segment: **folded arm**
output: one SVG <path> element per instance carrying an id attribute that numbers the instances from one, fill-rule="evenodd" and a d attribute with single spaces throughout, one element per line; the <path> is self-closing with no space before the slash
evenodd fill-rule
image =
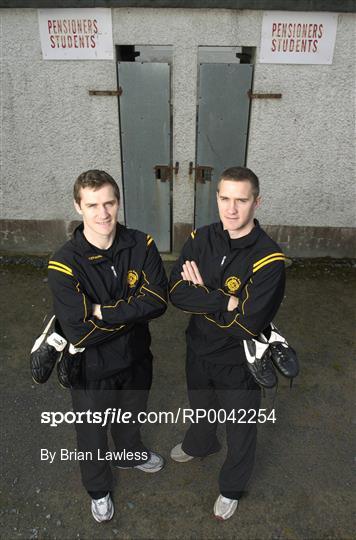
<path id="1" fill-rule="evenodd" d="M 147 254 L 140 278 L 140 283 L 134 294 L 126 299 L 113 299 L 103 305 L 98 306 L 94 305 L 94 312 L 100 316 L 105 323 L 112 324 L 124 324 L 143 321 L 147 321 L 161 316 L 167 310 L 167 280 L 162 261 L 155 244 L 151 242 L 148 247 Z"/>
<path id="2" fill-rule="evenodd" d="M 212 325 L 221 329 L 221 331 L 239 339 L 250 339 L 260 334 L 274 318 L 282 301 L 284 295 L 285 281 L 285 273 L 284 262 L 280 260 L 273 262 L 254 273 L 241 292 L 239 304 L 237 308 L 230 312 L 219 311 L 213 314 L 203 315 Z"/>
<path id="3" fill-rule="evenodd" d="M 48 281 L 53 297 L 54 312 L 58 320 L 66 338 L 76 347 L 86 347 L 91 345 L 95 345 L 113 338 L 118 333 L 123 332 L 127 329 L 124 324 L 114 325 L 107 325 L 92 314 L 92 302 L 84 291 L 81 285 L 74 275 L 71 267 L 63 262 L 55 261 L 50 261 L 48 268 Z"/>
<path id="4" fill-rule="evenodd" d="M 174 266 L 170 276 L 169 293 L 171 302 L 178 308 L 190 313 L 201 314 L 211 314 L 219 311 L 223 311 L 227 310 L 229 301 L 231 297 L 221 289 L 212 289 L 204 285 L 198 268 L 199 264 L 199 257 L 194 242 L 193 232 L 192 235 L 187 241 L 183 248 L 182 253 L 178 260 Z"/>
<path id="5" fill-rule="evenodd" d="M 48 268 L 48 280 L 53 297 L 54 311 L 66 337 L 74 346 L 85 347 L 98 344 L 111 339 L 120 333 L 127 331 L 134 323 L 150 320 L 163 314 L 167 307 L 167 280 L 159 254 L 152 240 L 147 247 L 147 254 L 142 272 L 140 285 L 132 296 L 127 298 L 113 299 L 100 306 L 92 302 L 75 276 L 71 267 L 61 261 L 50 261 Z"/>

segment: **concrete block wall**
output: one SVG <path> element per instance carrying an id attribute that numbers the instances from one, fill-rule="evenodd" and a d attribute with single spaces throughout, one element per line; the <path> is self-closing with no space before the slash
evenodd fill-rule
<path id="1" fill-rule="evenodd" d="M 114 45 L 170 45 L 173 49 L 172 74 L 173 124 L 173 162 L 180 161 L 180 171 L 173 184 L 173 249 L 178 250 L 194 222 L 194 184 L 188 173 L 189 162 L 195 159 L 198 46 L 243 46 L 256 48 L 253 92 L 281 92 L 281 100 L 253 100 L 251 106 L 247 164 L 260 176 L 263 204 L 258 217 L 262 223 L 286 238 L 286 251 L 295 256 L 356 256 L 354 244 L 356 222 L 353 201 L 355 194 L 354 94 L 356 52 L 354 35 L 356 14 L 339 14 L 333 65 L 286 65 L 258 64 L 262 11 L 213 9 L 190 10 L 186 9 L 114 8 L 112 12 Z M 103 90 L 116 89 L 116 60 L 90 61 L 43 61 L 41 50 L 36 9 L 2 9 L 2 14 L 2 178 L 1 249 L 16 251 L 36 251 L 36 229 L 43 247 L 55 247 L 67 234 L 71 222 L 77 218 L 72 203 L 71 189 L 77 174 L 89 168 L 104 168 L 121 183 L 121 173 L 118 98 L 114 96 L 89 96 L 89 89 Z M 53 236 L 53 230 L 63 231 Z"/>

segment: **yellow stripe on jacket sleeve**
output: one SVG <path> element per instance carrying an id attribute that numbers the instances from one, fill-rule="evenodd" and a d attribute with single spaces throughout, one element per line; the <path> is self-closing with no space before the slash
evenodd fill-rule
<path id="1" fill-rule="evenodd" d="M 148 246 L 154 241 L 152 237 L 149 235 L 147 235 L 147 246 Z"/>
<path id="2" fill-rule="evenodd" d="M 281 256 L 277 256 L 269 259 L 261 263 L 257 266 L 253 268 L 253 273 L 257 272 L 259 270 L 266 265 L 267 265 L 275 261 L 285 261 L 286 257 L 283 255 Z"/>
<path id="3" fill-rule="evenodd" d="M 181 283 L 184 281 L 181 279 L 177 281 L 172 287 L 169 292 L 170 295 L 176 287 Z"/>
<path id="4" fill-rule="evenodd" d="M 285 255 L 281 252 L 276 252 L 274 253 L 270 253 L 272 254 L 268 255 L 257 261 L 253 264 L 253 268 L 257 267 L 258 266 L 265 261 L 273 257 L 280 256 L 285 257 Z"/>
<path id="5" fill-rule="evenodd" d="M 191 232 L 191 238 L 194 239 L 196 234 L 196 230 L 195 230 Z"/>
<path id="6" fill-rule="evenodd" d="M 76 347 L 82 344 L 84 340 L 90 336 L 95 330 L 99 330 L 109 332 L 113 332 L 118 331 L 125 327 L 126 325 L 124 324 L 114 328 L 103 328 L 96 325 L 92 320 L 88 320 L 88 323 L 92 323 L 93 327 L 87 334 L 76 343 L 73 345 Z"/>
<path id="7" fill-rule="evenodd" d="M 239 315 L 238 313 L 235 317 L 229 324 L 225 325 L 221 325 L 218 323 L 213 319 L 206 315 L 204 317 L 208 320 L 212 322 L 222 329 L 231 328 L 233 324 L 239 325 L 242 328 L 249 334 L 252 336 L 256 336 L 257 334 L 254 333 L 249 330 L 239 322 L 238 323 L 237 317 L 238 319 Z"/>
<path id="8" fill-rule="evenodd" d="M 154 291 L 153 291 L 150 289 L 149 289 L 143 285 L 142 284 L 141 290 L 145 290 L 150 293 L 157 297 L 166 305 L 168 305 L 166 300 Z"/>
<path id="9" fill-rule="evenodd" d="M 53 265 L 48 265 L 48 269 L 52 269 L 63 273 L 68 275 L 72 277 L 74 277 L 72 271 L 69 271 L 63 268 L 58 267 Z"/>
<path id="10" fill-rule="evenodd" d="M 62 263 L 52 260 L 50 260 L 48 264 L 51 265 L 56 266 L 68 271 L 69 272 L 73 273 L 71 268 L 68 266 Z"/>
<path id="11" fill-rule="evenodd" d="M 241 310 L 243 315 L 245 314 L 244 309 L 245 304 L 249 297 L 248 287 L 249 283 L 247 283 L 245 289 L 245 296 L 246 294 L 244 301 L 242 303 Z M 250 283 L 252 283 L 252 279 L 250 279 Z"/>

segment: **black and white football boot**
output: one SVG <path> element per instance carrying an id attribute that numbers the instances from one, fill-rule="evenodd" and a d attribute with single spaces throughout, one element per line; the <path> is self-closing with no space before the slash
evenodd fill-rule
<path id="1" fill-rule="evenodd" d="M 75 386 L 80 381 L 82 365 L 82 353 L 86 348 L 77 348 L 70 344 L 64 351 L 62 356 L 57 364 L 57 373 L 59 384 L 64 388 L 70 388 Z"/>
<path id="2" fill-rule="evenodd" d="M 47 381 L 51 374 L 57 361 L 61 358 L 64 349 L 67 344 L 67 340 L 58 333 L 56 326 L 56 319 L 54 315 L 49 320 L 45 318 L 43 329 L 40 335 L 36 340 L 32 348 L 30 355 L 30 364 L 31 374 L 34 381 L 39 384 L 45 383 Z"/>
<path id="3" fill-rule="evenodd" d="M 269 343 L 263 334 L 259 334 L 258 339 L 244 340 L 243 342 L 248 368 L 257 383 L 264 388 L 272 388 L 276 386 L 278 381 L 277 375 L 271 360 L 271 356 L 269 348 Z"/>
<path id="4" fill-rule="evenodd" d="M 272 322 L 270 328 L 271 332 L 268 341 L 270 349 L 272 361 L 281 374 L 287 378 L 292 379 L 298 375 L 299 371 L 299 364 L 295 350 L 289 345 L 286 339 Z"/>

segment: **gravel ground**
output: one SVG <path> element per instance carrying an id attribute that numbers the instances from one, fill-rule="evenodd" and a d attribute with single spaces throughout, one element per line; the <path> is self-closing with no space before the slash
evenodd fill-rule
<path id="1" fill-rule="evenodd" d="M 355 539 L 353 514 L 355 486 L 352 478 L 352 430 L 356 422 L 350 406 L 354 396 L 353 341 L 355 322 L 355 294 L 356 272 L 354 261 L 296 261 L 287 271 L 288 279 L 286 296 L 276 321 L 298 352 L 302 371 L 290 391 L 287 381 L 281 380 L 275 402 L 277 422 L 260 426 L 255 471 L 246 496 L 242 498 L 237 513 L 227 522 L 217 522 L 212 517 L 212 507 L 218 493 L 217 480 L 219 467 L 224 458 L 225 448 L 217 455 L 183 464 L 174 463 L 169 458 L 170 448 L 182 440 L 184 424 L 165 424 L 144 425 L 143 436 L 147 445 L 167 457 L 166 468 L 158 474 L 148 475 L 136 470 L 114 471 L 117 482 L 114 494 L 116 514 L 109 524 L 95 524 L 90 513 L 90 500 L 81 486 L 78 462 L 56 460 L 51 464 L 40 460 L 40 448 L 57 450 L 61 448 L 76 449 L 74 426 L 62 424 L 56 428 L 40 424 L 40 413 L 45 410 L 71 410 L 70 393 L 61 389 L 53 376 L 45 385 L 37 386 L 32 381 L 28 370 L 29 352 L 44 315 L 51 306 L 45 270 L 45 259 L 33 257 L 0 257 L 1 295 L 4 309 L 1 327 L 1 389 L 2 411 L 1 436 L 1 538 L 52 539 L 182 539 L 191 538 L 220 539 Z M 184 370 L 184 331 L 189 317 L 170 306 L 165 316 L 152 322 L 154 365 L 154 380 L 149 403 L 150 411 L 175 411 L 180 407 L 187 407 Z M 221 426 L 219 433 L 222 443 L 225 435 Z M 270 395 L 263 402 L 271 406 Z"/>

